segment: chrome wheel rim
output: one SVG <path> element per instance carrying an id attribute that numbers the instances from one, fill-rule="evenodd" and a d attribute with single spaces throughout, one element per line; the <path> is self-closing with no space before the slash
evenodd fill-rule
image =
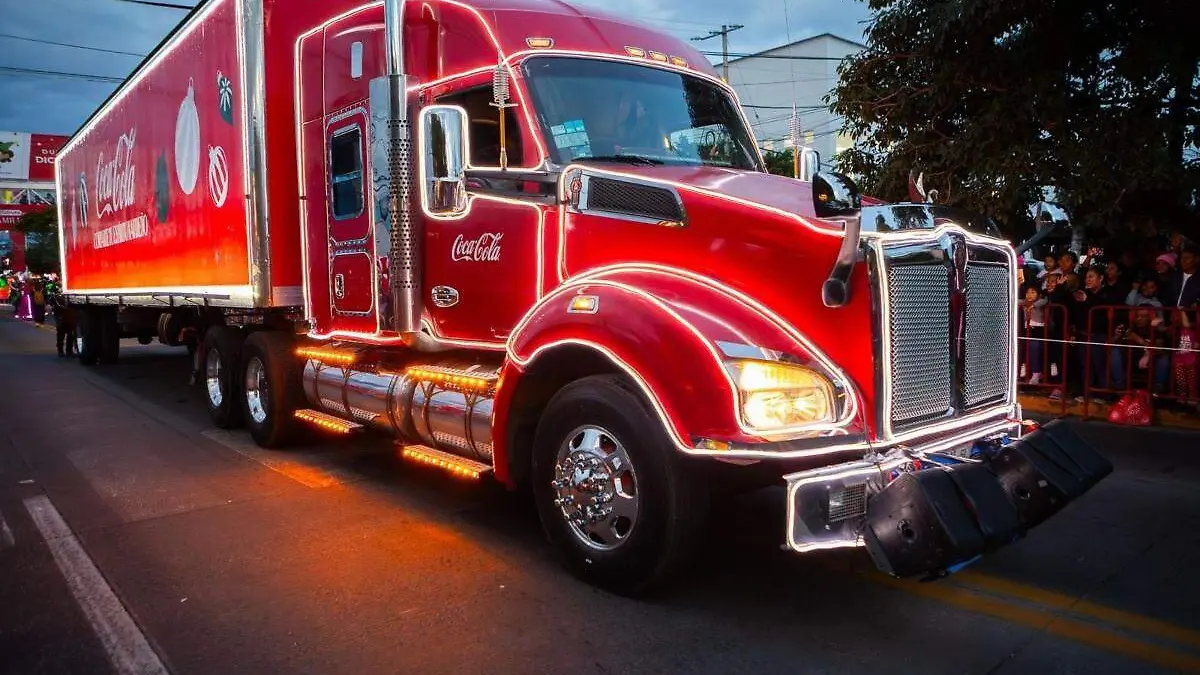
<path id="1" fill-rule="evenodd" d="M 214 408 L 219 407 L 223 402 L 224 398 L 221 383 L 222 369 L 221 360 L 221 356 L 218 350 L 213 349 L 208 351 L 206 358 L 206 387 L 210 405 Z"/>
<path id="2" fill-rule="evenodd" d="M 265 366 L 259 357 L 255 356 L 251 358 L 247 365 L 245 376 L 245 382 L 246 400 L 249 414 L 254 423 L 261 424 L 266 420 L 267 414 L 266 410 L 268 403 L 268 386 L 265 374 Z"/>
<path id="3" fill-rule="evenodd" d="M 555 494 L 555 503 L 573 535 L 588 548 L 604 551 L 616 549 L 626 542 L 638 524 L 639 498 L 637 478 L 633 463 L 623 445 L 611 432 L 595 425 L 584 425 L 569 434 L 558 451 L 552 484 Z"/>

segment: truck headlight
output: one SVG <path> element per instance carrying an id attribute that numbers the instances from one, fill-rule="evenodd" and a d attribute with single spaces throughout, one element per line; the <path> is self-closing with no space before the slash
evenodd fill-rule
<path id="1" fill-rule="evenodd" d="M 740 359 L 726 362 L 726 366 L 739 390 L 742 417 L 748 426 L 762 431 L 807 424 L 830 423 L 834 421 L 835 398 L 832 384 L 824 375 L 813 369 L 802 366 L 764 361 Z"/>

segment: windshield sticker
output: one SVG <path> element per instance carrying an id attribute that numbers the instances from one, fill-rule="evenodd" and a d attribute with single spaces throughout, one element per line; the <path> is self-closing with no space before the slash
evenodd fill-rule
<path id="1" fill-rule="evenodd" d="M 567 121 L 561 124 L 552 126 L 551 130 L 556 146 L 563 154 L 568 155 L 565 159 L 569 161 L 578 157 L 591 156 L 590 142 L 584 121 L 580 119 Z"/>

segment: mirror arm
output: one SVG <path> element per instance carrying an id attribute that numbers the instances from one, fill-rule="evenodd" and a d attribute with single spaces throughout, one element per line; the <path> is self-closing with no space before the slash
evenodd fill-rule
<path id="1" fill-rule="evenodd" d="M 1059 224 L 1054 224 L 1037 232 L 1030 238 L 1018 246 L 1015 251 L 1016 255 L 1019 256 L 1050 236 L 1052 234 L 1057 232 L 1062 226 Z"/>
<path id="2" fill-rule="evenodd" d="M 839 252 L 829 276 L 823 285 L 822 292 L 823 303 L 826 307 L 835 308 L 844 306 L 850 300 L 849 279 L 850 275 L 857 261 L 860 245 L 861 215 L 857 213 L 849 216 L 845 219 L 844 236 Z"/>

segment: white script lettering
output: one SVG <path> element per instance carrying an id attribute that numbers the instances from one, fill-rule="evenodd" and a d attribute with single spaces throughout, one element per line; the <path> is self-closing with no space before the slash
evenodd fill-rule
<path id="1" fill-rule="evenodd" d="M 457 236 L 453 244 L 451 255 L 452 261 L 483 261 L 494 262 L 500 260 L 502 233 L 486 233 L 473 240 L 465 240 L 461 234 Z"/>
<path id="2" fill-rule="evenodd" d="M 107 163 L 103 154 L 98 158 L 96 173 L 96 195 L 97 215 L 101 217 L 132 205 L 134 201 L 135 191 L 135 168 L 132 157 L 136 133 L 136 129 L 131 129 L 127 134 L 123 134 L 117 142 L 113 158 Z"/>

